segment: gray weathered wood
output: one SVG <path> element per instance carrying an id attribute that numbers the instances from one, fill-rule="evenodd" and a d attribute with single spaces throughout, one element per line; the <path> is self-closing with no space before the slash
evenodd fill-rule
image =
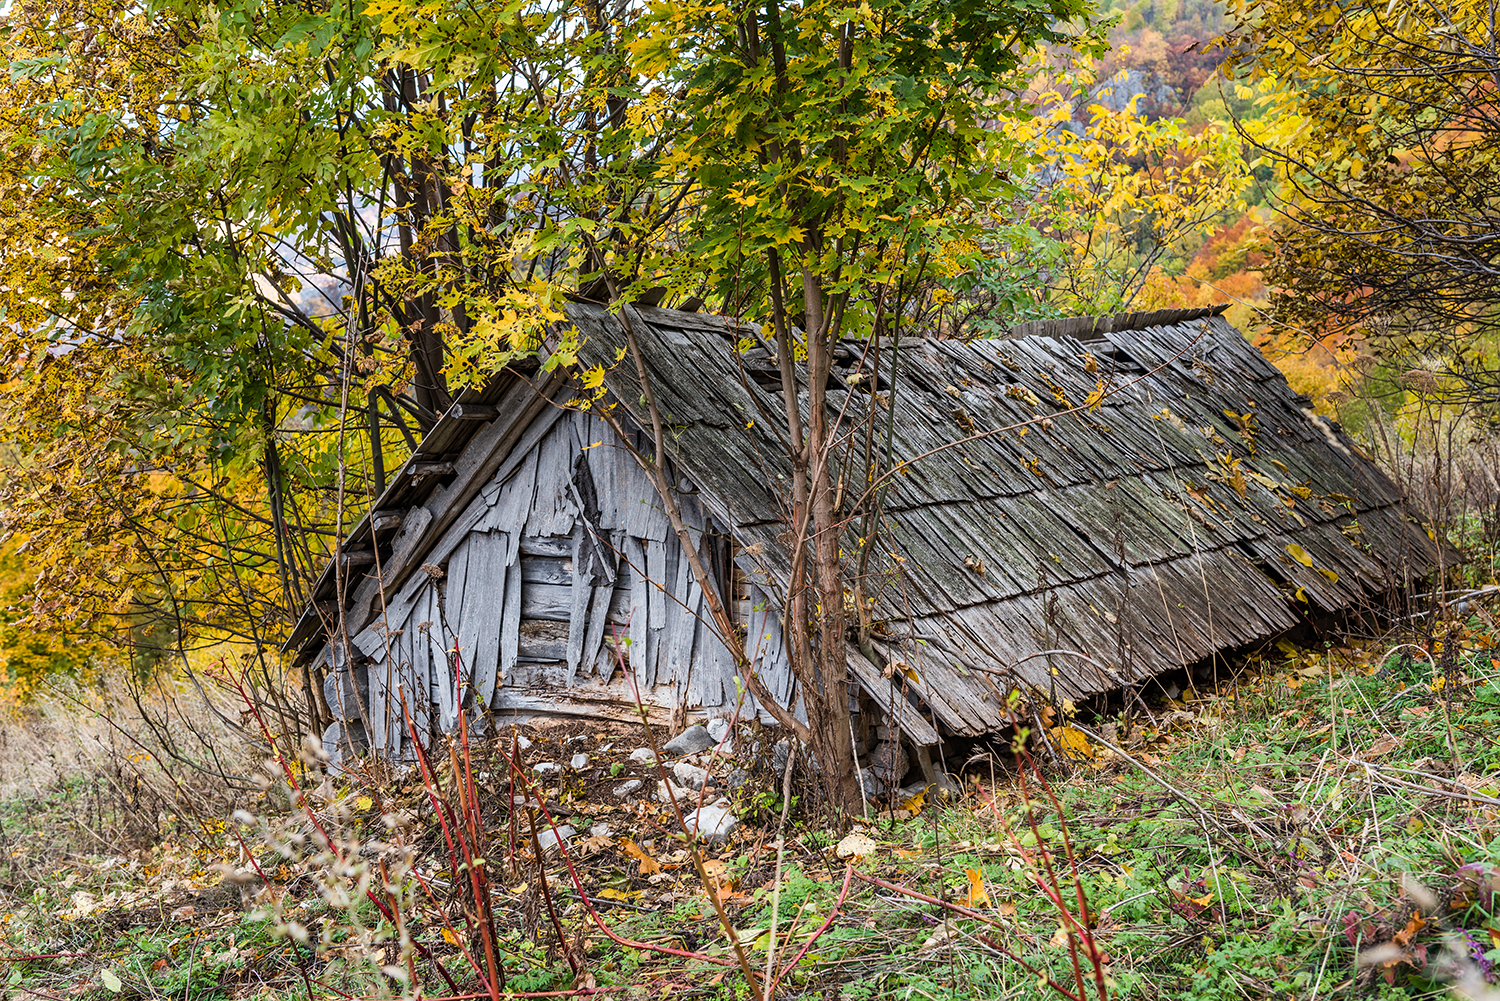
<path id="1" fill-rule="evenodd" d="M 497 408 L 490 405 L 474 403 L 461 403 L 452 405 L 447 413 L 450 418 L 463 421 L 486 421 L 493 420 L 498 414 Z"/>
<path id="2" fill-rule="evenodd" d="M 381 533 L 398 529 L 402 526 L 404 519 L 404 511 L 376 511 L 370 519 L 371 530 L 376 533 Z"/>
<path id="3" fill-rule="evenodd" d="M 525 587 L 522 579 L 521 568 L 515 557 L 516 548 L 511 548 L 511 561 L 506 570 L 504 604 L 500 627 L 497 692 L 500 685 L 508 684 L 519 658 L 519 630 L 522 618 L 521 611 Z"/>

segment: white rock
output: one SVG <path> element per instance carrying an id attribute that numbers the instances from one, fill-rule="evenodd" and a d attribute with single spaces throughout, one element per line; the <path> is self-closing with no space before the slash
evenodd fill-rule
<path id="1" fill-rule="evenodd" d="M 720 716 L 709 721 L 706 727 L 709 734 L 717 744 L 723 742 L 725 738 L 730 732 L 730 721 L 726 718 Z"/>
<path id="2" fill-rule="evenodd" d="M 702 790 L 710 775 L 707 770 L 685 761 L 680 761 L 673 766 L 673 773 L 680 785 L 692 790 Z"/>
<path id="3" fill-rule="evenodd" d="M 612 750 L 614 745 L 612 743 L 605 743 L 598 748 L 598 753 L 605 754 Z"/>
<path id="4" fill-rule="evenodd" d="M 686 824 L 690 832 L 694 832 L 702 839 L 711 843 L 723 842 L 738 827 L 740 822 L 730 811 L 730 805 L 727 799 L 722 799 L 703 807 L 687 817 Z"/>
<path id="5" fill-rule="evenodd" d="M 635 793 L 644 785 L 640 779 L 631 779 L 614 787 L 612 791 L 614 796 L 618 799 L 622 799 Z"/>
<path id="6" fill-rule="evenodd" d="M 654 763 L 655 759 L 655 754 L 650 748 L 640 747 L 631 752 L 629 759 L 634 762 L 641 763 Z"/>
<path id="7" fill-rule="evenodd" d="M 576 771 L 581 770 L 587 766 L 590 760 L 588 755 L 583 753 L 578 753 L 573 756 L 570 762 L 571 767 Z"/>
<path id="8" fill-rule="evenodd" d="M 608 837 L 612 835 L 612 827 L 606 823 L 599 823 L 591 826 L 589 830 L 590 837 Z"/>
<path id="9" fill-rule="evenodd" d="M 839 858 L 861 857 L 873 855 L 878 848 L 877 843 L 865 833 L 857 832 L 845 836 L 836 847 L 836 853 Z"/>
<path id="10" fill-rule="evenodd" d="M 663 749 L 666 754 L 679 757 L 688 755 L 712 748 L 716 743 L 706 728 L 700 725 L 695 725 L 687 729 L 665 745 Z"/>
<path id="11" fill-rule="evenodd" d="M 516 735 L 516 743 L 519 748 L 523 750 L 530 748 L 532 746 L 533 742 L 524 736 L 520 735 Z"/>
<path id="12" fill-rule="evenodd" d="M 533 767 L 533 771 L 538 775 L 545 776 L 561 774 L 562 768 L 558 763 L 549 761 L 537 762 Z"/>
<path id="13" fill-rule="evenodd" d="M 538 843 L 543 851 L 547 851 L 557 846 L 560 837 L 565 843 L 577 834 L 575 829 L 569 825 L 557 825 L 555 830 L 550 826 L 537 832 Z"/>
<path id="14" fill-rule="evenodd" d="M 659 801 L 663 803 L 670 803 L 674 797 L 680 805 L 694 801 L 693 791 L 666 781 L 657 781 L 656 786 L 656 794 Z"/>

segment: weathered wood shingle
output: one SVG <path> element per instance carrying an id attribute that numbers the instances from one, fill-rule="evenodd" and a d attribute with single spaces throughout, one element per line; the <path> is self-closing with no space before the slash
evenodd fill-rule
<path id="1" fill-rule="evenodd" d="M 968 343 L 912 337 L 880 343 L 877 374 L 869 343 L 843 343 L 828 403 L 842 439 L 833 461 L 850 499 L 864 493 L 865 420 L 891 439 L 895 469 L 882 470 L 880 525 L 861 585 L 877 624 L 868 660 L 850 645 L 851 668 L 860 685 L 915 743 L 993 730 L 1009 721 L 1008 694 L 1014 688 L 1078 699 L 1279 634 L 1311 611 L 1342 611 L 1431 569 L 1436 546 L 1403 509 L 1400 492 L 1337 426 L 1307 410 L 1283 377 L 1213 309 L 1023 324 L 1007 339 Z M 694 580 L 651 481 L 628 452 L 653 447 L 639 430 L 620 440 L 598 416 L 566 408 L 574 389 L 509 370 L 442 418 L 344 544 L 379 563 L 350 570 L 343 613 L 368 691 L 369 739 L 391 756 L 409 755 L 408 726 L 450 728 L 466 706 L 520 712 L 559 710 L 631 719 L 637 695 L 656 709 L 728 710 L 742 698 L 734 658 L 705 621 L 704 588 L 714 588 L 738 609 L 745 650 L 776 699 L 796 704 L 780 618 L 792 561 L 785 542 L 789 474 L 779 371 L 758 327 L 700 313 L 627 309 L 664 423 L 677 500 L 694 536 L 707 541 L 713 580 Z M 617 363 L 626 339 L 620 319 L 596 304 L 566 307 L 583 337 L 583 365 L 604 364 L 610 403 L 627 428 L 651 426 L 633 362 Z M 341 663 L 337 644 L 323 645 L 339 612 L 331 566 L 288 648 Z M 852 527 L 844 542 L 851 581 L 859 565 L 860 541 Z"/>

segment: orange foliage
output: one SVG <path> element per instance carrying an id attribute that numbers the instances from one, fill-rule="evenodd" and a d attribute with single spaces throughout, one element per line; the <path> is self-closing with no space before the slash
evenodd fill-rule
<path id="1" fill-rule="evenodd" d="M 1195 307 L 1231 303 L 1225 317 L 1239 329 L 1254 333 L 1253 339 L 1264 355 L 1285 374 L 1293 390 L 1311 397 L 1317 410 L 1330 416 L 1336 412 L 1336 403 L 1351 381 L 1358 345 L 1346 335 L 1312 334 L 1267 323 L 1264 311 L 1267 290 L 1260 269 L 1264 262 L 1263 225 L 1250 213 L 1218 231 L 1200 249 L 1183 274 L 1173 275 L 1159 268 L 1152 271 L 1134 303 L 1136 309 Z"/>

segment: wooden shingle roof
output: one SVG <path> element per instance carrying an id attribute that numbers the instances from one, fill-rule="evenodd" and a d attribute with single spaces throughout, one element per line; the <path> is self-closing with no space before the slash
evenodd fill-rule
<path id="1" fill-rule="evenodd" d="M 1024 323 L 1008 339 L 968 342 L 912 337 L 884 344 L 877 374 L 864 341 L 841 344 L 830 405 L 848 435 L 837 458 L 862 485 L 866 419 L 890 431 L 894 463 L 864 590 L 874 600 L 875 652 L 913 670 L 883 673 L 851 647 L 851 665 L 868 689 L 899 684 L 949 733 L 980 734 L 1008 723 L 1004 694 L 1014 686 L 1077 699 L 1275 636 L 1312 611 L 1341 612 L 1430 570 L 1439 558 L 1435 545 L 1403 509 L 1400 492 L 1337 426 L 1311 412 L 1278 372 L 1214 309 Z M 784 537 L 787 460 L 774 428 L 783 424 L 780 376 L 758 327 L 712 315 L 642 307 L 629 313 L 668 429 L 667 448 L 705 510 L 736 538 L 739 566 L 770 594 L 784 593 L 790 565 Z M 506 456 L 550 410 L 535 371 L 507 370 L 483 390 L 467 391 L 431 432 L 343 543 L 345 552 L 376 550 L 388 594 L 417 569 Z M 571 303 L 566 311 L 584 337 L 583 362 L 605 364 L 611 399 L 641 426 L 649 426 L 633 364 L 616 362 L 625 337 L 619 320 L 599 304 Z M 330 565 L 285 647 L 301 660 L 313 655 L 337 615 L 335 573 Z M 852 527 L 845 541 L 850 574 L 856 571 L 858 539 Z"/>
<path id="2" fill-rule="evenodd" d="M 887 382 L 891 343 L 882 362 L 880 424 L 891 418 L 896 472 L 884 499 L 882 531 L 865 585 L 883 629 L 873 645 L 885 657 L 916 669 L 914 688 L 952 733 L 982 733 L 1008 721 L 1001 694 L 1014 684 L 1077 699 L 1282 633 L 1309 611 L 1344 611 L 1435 566 L 1437 547 L 1403 511 L 1401 493 L 1349 437 L 1292 392 L 1283 376 L 1214 309 L 1031 325 L 1010 339 L 967 342 L 909 337 L 900 344 L 893 392 Z M 773 588 L 787 581 L 790 557 L 783 544 L 786 459 L 772 429 L 782 406 L 766 344 L 755 329 L 715 316 L 642 308 L 632 314 L 654 390 L 669 427 L 672 457 L 747 551 L 740 565 Z M 861 455 L 871 373 L 860 369 L 866 345 L 847 343 L 830 408 L 851 432 L 848 445 Z M 619 322 L 601 307 L 585 304 L 569 308 L 587 338 L 586 359 L 612 365 L 623 340 Z M 644 424 L 634 365 L 614 365 L 606 380 L 616 400 Z M 845 541 L 852 573 L 857 538 Z M 875 667 L 853 656 L 861 675 Z"/>

